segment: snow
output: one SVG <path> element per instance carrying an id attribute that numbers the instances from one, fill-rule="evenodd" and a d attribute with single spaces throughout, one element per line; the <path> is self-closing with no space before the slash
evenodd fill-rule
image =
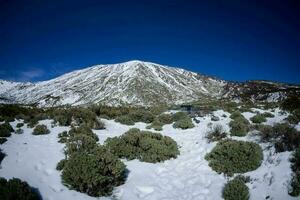
<path id="1" fill-rule="evenodd" d="M 200 123 L 195 125 L 195 128 L 186 130 L 174 129 L 171 124 L 163 126 L 163 130 L 159 133 L 172 137 L 177 142 L 180 147 L 180 154 L 177 158 L 154 164 L 142 162 L 135 160 L 129 161 L 123 160 L 129 170 L 129 174 L 125 184 L 115 188 L 112 198 L 108 197 L 94 198 L 67 188 L 61 182 L 60 173 L 55 168 L 57 163 L 64 158 L 63 149 L 64 145 L 57 142 L 57 134 L 70 128 L 68 127 L 51 127 L 51 120 L 44 120 L 39 123 L 46 124 L 52 133 L 45 135 L 33 136 L 31 128 L 24 128 L 24 133 L 20 135 L 14 134 L 1 147 L 7 155 L 2 162 L 0 172 L 0 176 L 8 178 L 17 177 L 28 182 L 32 186 L 38 189 L 45 200 L 86 199 L 108 200 L 108 199 L 131 200 L 215 200 L 223 199 L 221 197 L 222 188 L 228 180 L 224 175 L 218 174 L 211 169 L 204 157 L 217 143 L 207 143 L 205 136 L 208 131 L 216 124 L 221 124 L 228 133 L 229 130 L 230 114 L 221 110 L 213 112 L 213 115 L 218 116 L 220 121 L 211 121 L 211 116 L 199 117 Z M 279 153 L 275 154 L 273 149 L 266 149 L 267 144 L 260 144 L 264 150 L 264 159 L 262 164 L 257 170 L 244 174 L 250 176 L 253 180 L 248 184 L 251 195 L 251 200 L 264 199 L 270 195 L 270 199 L 277 200 L 288 200 L 297 199 L 290 197 L 287 193 L 288 183 L 291 177 L 289 157 L 291 152 Z M 117 123 L 115 121 L 102 119 L 108 129 L 102 130 L 93 130 L 99 136 L 99 143 L 103 144 L 105 140 L 109 137 L 119 136 L 131 128 L 135 127 L 144 130 L 147 124 L 143 123 L 137 123 L 132 126 L 128 126 Z M 274 121 L 283 119 L 278 109 L 274 111 L 275 116 Z M 255 137 L 247 136 L 238 139 L 255 141 Z M 242 113 L 249 119 L 251 113 Z M 15 127 L 18 121 L 16 121 L 10 124 Z M 228 117 L 223 117 L 224 113 Z"/>

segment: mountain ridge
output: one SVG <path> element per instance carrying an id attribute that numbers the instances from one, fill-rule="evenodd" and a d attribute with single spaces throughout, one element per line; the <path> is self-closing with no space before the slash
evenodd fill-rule
<path id="1" fill-rule="evenodd" d="M 101 103 L 114 106 L 127 104 L 132 105 L 147 106 L 159 104 L 179 104 L 199 100 L 204 97 L 225 98 L 229 98 L 233 100 L 242 100 L 241 97 L 245 94 L 250 94 L 249 99 L 255 100 L 268 99 L 272 94 L 276 93 L 277 97 L 271 101 L 281 99 L 290 94 L 290 90 L 296 90 L 296 94 L 299 94 L 299 86 L 295 86 L 267 81 L 258 81 L 239 82 L 227 81 L 180 68 L 148 62 L 136 60 L 116 64 L 96 65 L 70 72 L 49 80 L 32 83 L 12 82 L 0 80 L 0 102 L 5 103 L 36 104 L 43 107 L 66 105 L 80 105 L 94 103 Z"/>

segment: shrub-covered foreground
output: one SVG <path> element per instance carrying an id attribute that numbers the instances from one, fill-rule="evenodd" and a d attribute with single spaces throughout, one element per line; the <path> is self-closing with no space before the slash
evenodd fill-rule
<path id="1" fill-rule="evenodd" d="M 21 179 L 14 178 L 7 181 L 6 179 L 2 178 L 0 178 L 0 199 L 3 200 L 39 200 L 41 199 L 39 195 L 36 190 L 32 189 L 26 182 L 19 180 Z"/>
<path id="2" fill-rule="evenodd" d="M 215 171 L 219 173 L 223 173 L 231 177 L 234 173 L 243 173 L 257 169 L 260 165 L 263 159 L 263 155 L 261 147 L 257 144 L 252 142 L 248 142 L 231 140 L 223 140 L 218 143 L 211 152 L 206 155 L 205 159 L 209 161 L 209 166 Z"/>
<path id="3" fill-rule="evenodd" d="M 140 161 L 151 162 L 153 163 L 162 161 L 167 160 L 171 158 L 176 158 L 179 153 L 177 144 L 174 140 L 167 136 L 162 136 L 161 134 L 145 131 L 141 131 L 135 128 L 130 130 L 119 137 L 108 138 L 105 143 L 108 149 L 115 155 L 121 158 L 125 158 L 129 160 L 135 159 L 139 159 Z"/>
<path id="4" fill-rule="evenodd" d="M 227 183 L 223 189 L 222 194 L 223 198 L 226 200 L 248 200 L 250 196 L 248 187 L 247 187 L 245 183 L 245 179 L 239 176 L 235 178 Z"/>

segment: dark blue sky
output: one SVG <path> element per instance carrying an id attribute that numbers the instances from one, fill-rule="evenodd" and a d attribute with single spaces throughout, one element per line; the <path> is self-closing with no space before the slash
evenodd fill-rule
<path id="1" fill-rule="evenodd" d="M 260 79 L 296 83 L 300 83 L 300 3 L 296 0 L 222 0 L 191 1 L 161 0 L 118 1 L 110 0 L 25 0 L 0 0 L 0 79 L 6 79 L 22 81 L 35 81 L 49 79 L 70 71 L 95 64 L 116 63 L 136 59 L 155 62 L 172 66 L 178 66 L 205 74 L 212 75 L 228 80 L 237 80 Z"/>

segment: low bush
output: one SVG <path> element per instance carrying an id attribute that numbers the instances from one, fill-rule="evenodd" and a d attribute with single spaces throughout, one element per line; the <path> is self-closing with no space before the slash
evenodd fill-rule
<path id="1" fill-rule="evenodd" d="M 118 137 L 108 138 L 105 142 L 106 146 L 112 153 L 120 158 L 125 158 L 129 160 L 135 159 L 139 159 L 141 161 L 154 163 L 163 161 L 172 158 L 176 158 L 179 153 L 178 147 L 176 142 L 171 138 L 167 136 L 163 136 L 160 134 L 146 131 L 142 131 L 135 129 L 131 129 L 124 134 Z"/>
<path id="2" fill-rule="evenodd" d="M 249 128 L 249 123 L 247 119 L 246 120 L 243 116 L 241 117 L 236 117 L 234 120 L 230 121 L 229 125 L 230 127 L 230 132 L 232 136 L 245 136 L 250 129 Z"/>
<path id="3" fill-rule="evenodd" d="M 96 140 L 92 137 L 88 135 L 82 134 L 77 134 L 68 138 L 66 145 L 65 152 L 68 155 L 70 155 L 77 152 L 85 152 L 89 153 L 89 152 L 93 151 L 93 149 L 97 147 L 97 145 Z"/>
<path id="4" fill-rule="evenodd" d="M 34 129 L 32 134 L 35 135 L 43 135 L 51 133 L 50 132 L 46 125 L 37 125 Z"/>
<path id="5" fill-rule="evenodd" d="M 300 133 L 292 126 L 286 123 L 278 123 L 273 126 L 273 131 L 275 138 L 275 147 L 277 152 L 289 151 L 293 151 L 294 150 L 298 147 L 300 146 Z"/>
<path id="6" fill-rule="evenodd" d="M 24 130 L 23 132 L 23 129 L 19 128 L 17 129 L 16 129 L 15 133 L 18 134 L 23 134 Z"/>
<path id="7" fill-rule="evenodd" d="M 219 173 L 223 173 L 231 177 L 234 173 L 243 173 L 257 169 L 260 165 L 263 158 L 262 149 L 258 144 L 252 142 L 248 142 L 231 140 L 222 140 L 214 147 L 212 151 L 205 156 L 205 159 L 209 161 L 209 166 L 215 171 Z"/>
<path id="8" fill-rule="evenodd" d="M 87 194 L 91 196 L 104 196 L 111 195 L 113 188 L 120 185 L 124 183 L 126 178 L 126 172 L 125 165 L 116 157 L 109 152 L 106 147 L 98 146 L 94 151 L 90 153 L 82 152 L 78 152 L 74 153 L 66 160 L 62 169 L 62 179 L 64 184 L 70 188 Z"/>
<path id="9" fill-rule="evenodd" d="M 156 118 L 150 125 L 145 128 L 150 129 L 152 128 L 157 131 L 161 131 L 164 124 L 158 120 Z"/>
<path id="10" fill-rule="evenodd" d="M 289 115 L 286 120 L 290 123 L 293 124 L 298 124 L 300 121 L 300 109 L 295 109 L 297 110 L 292 111 Z"/>
<path id="11" fill-rule="evenodd" d="M 135 123 L 135 121 L 128 115 L 123 115 L 118 117 L 114 120 L 117 122 L 122 123 L 120 124 L 130 125 L 134 125 Z"/>
<path id="12" fill-rule="evenodd" d="M 177 112 L 172 115 L 173 120 L 171 121 L 180 121 L 178 120 L 189 118 L 188 114 L 185 112 Z"/>
<path id="13" fill-rule="evenodd" d="M 64 167 L 67 161 L 66 159 L 63 159 L 59 161 L 56 166 L 56 170 L 60 171 L 63 170 Z"/>
<path id="14" fill-rule="evenodd" d="M 2 161 L 6 155 L 5 152 L 4 154 L 0 148 L 0 165 Z"/>
<path id="15" fill-rule="evenodd" d="M 160 122 L 164 124 L 171 124 L 173 122 L 173 118 L 171 114 L 161 114 L 157 116 L 156 119 Z"/>
<path id="16" fill-rule="evenodd" d="M 250 197 L 249 190 L 245 183 L 245 181 L 241 178 L 237 177 L 227 183 L 226 184 L 223 189 L 222 193 L 222 197 L 226 200 L 248 200 Z"/>
<path id="17" fill-rule="evenodd" d="M 292 181 L 291 179 L 289 194 L 292 196 L 299 196 L 300 194 L 300 147 L 298 147 L 292 155 L 292 158 L 290 160 L 292 164 L 291 163 L 291 167 L 293 172 Z"/>
<path id="18" fill-rule="evenodd" d="M 19 128 L 23 127 L 24 125 L 24 123 L 17 123 L 16 127 Z"/>
<path id="19" fill-rule="evenodd" d="M 297 96 L 291 96 L 287 98 L 281 103 L 281 108 L 290 112 L 291 112 L 297 109 L 300 109 L 300 98 Z"/>
<path id="20" fill-rule="evenodd" d="M 269 118 L 274 118 L 275 117 L 274 114 L 273 114 L 269 112 L 266 112 L 262 114 L 264 117 Z"/>
<path id="21" fill-rule="evenodd" d="M 227 136 L 226 132 L 224 132 L 222 125 L 218 124 L 219 125 L 215 125 L 212 130 L 207 133 L 206 137 L 210 143 L 211 142 L 212 142 L 221 140 Z"/>
<path id="22" fill-rule="evenodd" d="M 259 135 L 260 137 L 262 142 L 271 142 L 274 138 L 275 136 L 273 131 L 273 127 L 269 125 L 265 125 L 261 124 L 257 127 L 255 128 L 259 131 Z"/>
<path id="23" fill-rule="evenodd" d="M 11 136 L 11 132 L 14 132 L 14 130 L 10 124 L 6 122 L 0 125 L 0 137 L 9 137 Z"/>
<path id="24" fill-rule="evenodd" d="M 175 121 L 175 123 L 173 125 L 174 129 L 175 128 L 187 129 L 195 127 L 191 119 L 192 118 L 186 117 L 188 118 L 179 119 L 181 120 Z"/>
<path id="25" fill-rule="evenodd" d="M 7 181 L 6 179 L 2 178 L 0 178 L 0 199 L 5 200 L 41 200 L 41 198 L 37 191 L 29 186 L 27 182 L 21 181 L 20 179 L 14 178 Z"/>
<path id="26" fill-rule="evenodd" d="M 245 117 L 240 113 L 242 112 L 236 111 L 234 112 L 230 115 L 231 120 L 232 119 L 241 118 Z"/>
<path id="27" fill-rule="evenodd" d="M 60 143 L 66 143 L 69 136 L 68 131 L 64 131 L 58 134 L 59 141 L 58 139 L 59 144 Z"/>
<path id="28" fill-rule="evenodd" d="M 7 140 L 6 138 L 0 138 L 0 144 L 4 144 Z"/>
<path id="29" fill-rule="evenodd" d="M 261 123 L 266 122 L 266 117 L 262 114 L 258 114 L 254 116 L 249 119 L 254 123 L 260 124 Z"/>

